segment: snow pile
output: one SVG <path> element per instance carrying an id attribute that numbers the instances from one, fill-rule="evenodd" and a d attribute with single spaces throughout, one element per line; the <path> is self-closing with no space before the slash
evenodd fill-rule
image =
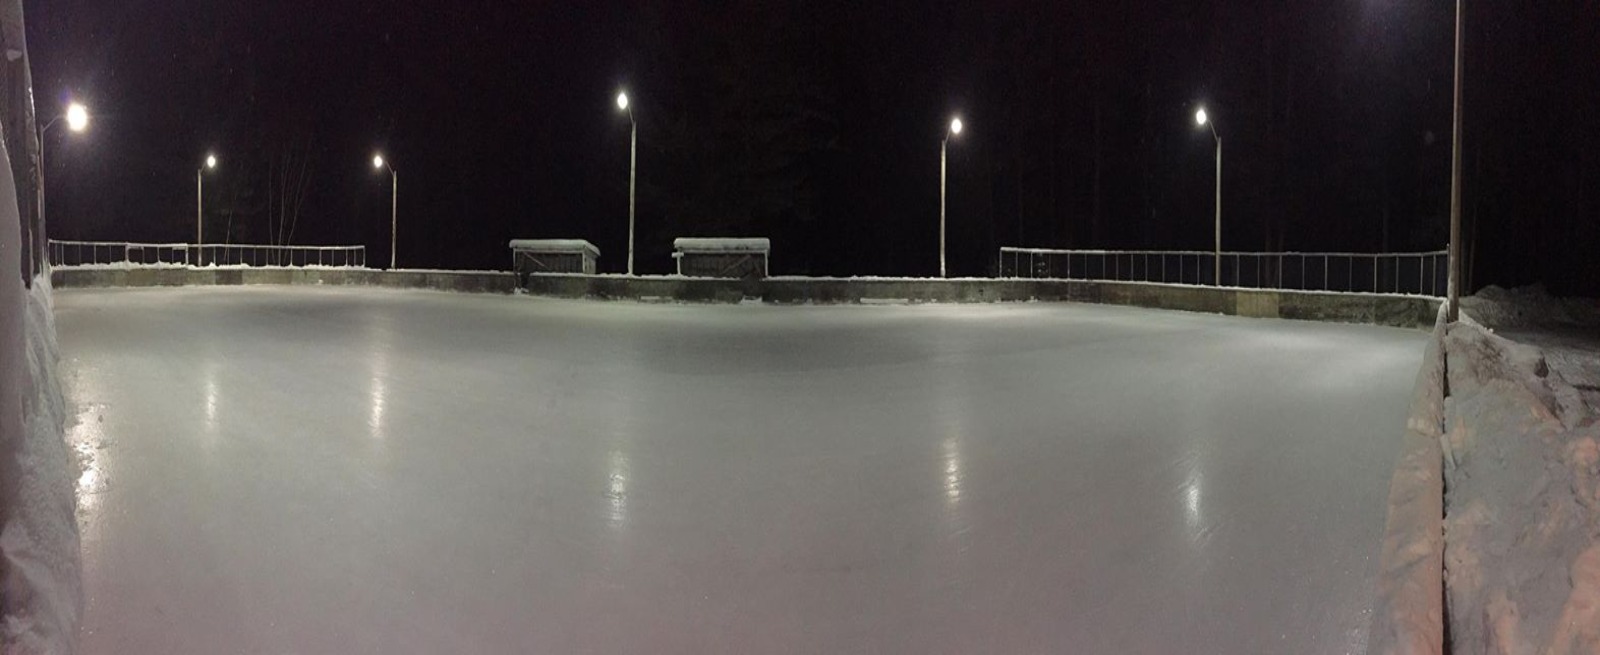
<path id="1" fill-rule="evenodd" d="M 1449 389 L 1444 446 L 1446 474 L 1445 563 L 1451 639 L 1455 652 L 1534 653 L 1600 653 L 1600 423 L 1595 408 L 1584 400 L 1578 388 L 1598 382 L 1566 379 L 1553 373 L 1539 349 L 1506 340 L 1467 320 L 1451 326 L 1446 338 Z M 1495 301 L 1502 307 L 1530 307 L 1512 293 Z M 1557 314 L 1524 312 L 1517 319 L 1549 320 Z M 1554 306 L 1541 302 L 1542 313 Z"/>
<path id="2" fill-rule="evenodd" d="M 0 443 L 0 454 L 7 458 L 7 473 L 15 476 L 7 490 L 15 496 L 4 498 L 6 522 L 0 532 L 0 552 L 4 559 L 3 599 L 0 603 L 0 647 L 6 655 L 29 653 L 72 653 L 82 604 L 79 558 L 79 536 L 75 518 L 74 469 L 63 435 L 66 408 L 57 376 L 58 358 L 48 276 L 40 276 L 26 298 L 24 336 L 27 362 L 21 381 L 22 438 L 17 442 Z"/>
<path id="3" fill-rule="evenodd" d="M 1600 302 L 1595 299 L 1559 298 L 1550 295 L 1541 284 L 1509 289 L 1491 285 L 1478 291 L 1475 295 L 1461 298 L 1462 310 L 1482 324 L 1494 328 L 1535 326 L 1583 325 L 1600 327 Z"/>

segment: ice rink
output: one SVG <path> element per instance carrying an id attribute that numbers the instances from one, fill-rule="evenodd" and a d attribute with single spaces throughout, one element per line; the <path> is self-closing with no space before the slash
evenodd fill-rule
<path id="1" fill-rule="evenodd" d="M 79 485 L 86 596 L 81 653 L 1363 653 L 1389 478 L 1426 335 L 1415 331 L 1071 304 L 924 306 L 702 306 L 596 302 L 414 291 L 265 287 L 58 291 L 56 305 L 66 391 L 78 415 L 67 436 L 87 464 Z"/>

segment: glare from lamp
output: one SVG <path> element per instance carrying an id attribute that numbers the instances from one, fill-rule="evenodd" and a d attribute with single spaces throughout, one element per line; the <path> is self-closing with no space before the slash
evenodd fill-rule
<path id="1" fill-rule="evenodd" d="M 1208 116 L 1205 109 L 1201 108 L 1196 112 L 1195 116 L 1196 124 L 1203 126 L 1208 122 Z"/>
<path id="2" fill-rule="evenodd" d="M 625 92 L 620 92 L 616 98 L 616 102 L 619 110 L 627 110 L 629 105 L 629 98 Z"/>
<path id="3" fill-rule="evenodd" d="M 206 169 L 215 169 L 218 163 L 218 161 L 215 155 L 208 155 L 205 161 Z"/>
<path id="4" fill-rule="evenodd" d="M 959 135 L 963 129 L 963 124 L 960 118 L 954 118 L 950 125 L 950 132 L 955 135 Z"/>
<path id="5" fill-rule="evenodd" d="M 375 155 L 372 160 L 373 165 L 374 169 L 379 169 L 381 170 L 384 166 L 384 158 L 380 155 Z"/>
<path id="6" fill-rule="evenodd" d="M 72 102 L 68 107 L 66 115 L 68 126 L 73 132 L 81 132 L 86 129 L 89 119 L 89 115 L 85 106 L 76 102 Z"/>

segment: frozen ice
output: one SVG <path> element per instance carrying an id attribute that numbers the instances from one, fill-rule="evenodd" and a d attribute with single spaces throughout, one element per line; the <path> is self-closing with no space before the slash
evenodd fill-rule
<path id="1" fill-rule="evenodd" d="M 597 652 L 926 653 L 1097 652 L 1339 653 L 1364 651 L 1390 473 L 1426 335 L 1417 331 L 1070 304 L 870 306 L 719 306 L 597 302 L 375 289 L 261 287 L 59 291 L 56 299 L 66 388 L 78 415 L 68 437 L 89 458 L 79 487 L 87 601 L 80 652 Z"/>

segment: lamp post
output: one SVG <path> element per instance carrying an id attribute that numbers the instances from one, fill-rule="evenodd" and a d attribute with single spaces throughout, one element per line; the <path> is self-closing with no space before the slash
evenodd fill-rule
<path id="1" fill-rule="evenodd" d="M 45 137 L 48 129 L 65 118 L 69 130 L 75 133 L 80 133 L 86 130 L 89 120 L 89 115 L 85 106 L 77 102 L 73 102 L 68 105 L 65 113 L 52 118 L 39 128 L 38 136 L 39 142 L 39 160 L 37 200 L 39 220 L 43 220 L 45 209 Z M 30 253 L 36 252 L 34 240 L 35 225 L 30 224 L 27 229 L 30 242 Z"/>
<path id="2" fill-rule="evenodd" d="M 620 92 L 615 100 L 619 110 L 627 113 L 630 123 L 629 201 L 628 246 L 627 274 L 631 276 L 634 272 L 635 199 L 637 124 L 631 109 L 630 103 L 626 92 Z"/>
<path id="3" fill-rule="evenodd" d="M 959 136 L 963 128 L 963 124 L 960 118 L 953 118 L 941 143 L 940 180 L 940 213 L 939 236 L 939 252 L 940 274 L 941 278 L 947 277 L 946 258 L 946 208 L 947 150 L 948 142 L 951 136 Z"/>
<path id="4" fill-rule="evenodd" d="M 1221 277 L 1221 221 L 1222 211 L 1221 207 L 1222 173 L 1222 146 L 1220 137 L 1215 129 L 1214 124 L 1209 118 L 1205 109 L 1201 108 L 1196 113 L 1195 118 L 1197 125 L 1208 126 L 1215 140 L 1216 179 L 1215 190 L 1214 263 L 1214 284 L 1220 287 Z"/>
<path id="5" fill-rule="evenodd" d="M 1460 199 L 1462 108 L 1461 98 L 1463 57 L 1463 25 L 1461 0 L 1456 0 L 1454 71 L 1452 155 L 1450 215 L 1450 225 L 1447 321 L 1454 322 L 1459 319 L 1459 301 L 1461 272 L 1460 241 Z"/>
<path id="6" fill-rule="evenodd" d="M 202 167 L 197 170 L 196 178 L 197 182 L 197 208 L 196 231 L 196 265 L 203 265 L 203 173 L 207 170 L 216 168 L 218 161 L 214 154 L 208 154 Z"/>
<path id="7" fill-rule="evenodd" d="M 381 154 L 375 154 L 372 161 L 374 169 L 379 170 L 387 169 L 391 175 L 392 186 L 391 199 L 391 257 L 389 270 L 396 269 L 397 234 L 397 173 Z"/>

